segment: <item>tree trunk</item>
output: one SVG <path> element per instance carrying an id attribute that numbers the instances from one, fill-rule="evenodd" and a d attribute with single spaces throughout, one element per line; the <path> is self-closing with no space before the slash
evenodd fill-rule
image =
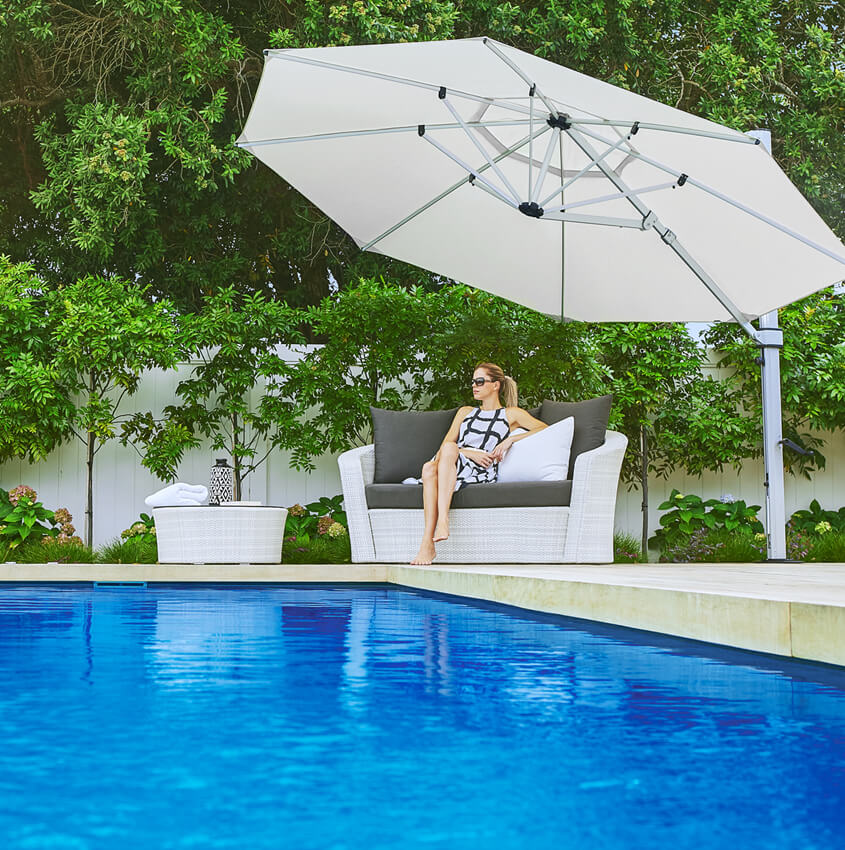
<path id="1" fill-rule="evenodd" d="M 236 447 L 241 441 L 239 438 L 239 421 L 236 413 L 231 416 L 232 428 L 232 455 L 234 471 L 233 476 L 234 484 L 233 493 L 235 501 L 241 501 L 242 495 L 240 454 L 236 454 Z"/>
<path id="2" fill-rule="evenodd" d="M 87 492 L 85 518 L 85 542 L 89 547 L 93 547 L 93 478 L 94 456 L 96 444 L 96 437 L 91 431 L 87 431 L 87 456 L 86 460 L 87 472 Z M 89 376 L 89 401 L 93 399 L 95 386 L 95 377 L 92 371 Z"/>
<path id="3" fill-rule="evenodd" d="M 642 457 L 641 478 L 642 502 L 642 553 L 644 562 L 648 562 L 648 534 L 649 528 L 648 505 L 648 438 L 647 429 L 641 425 L 641 453 Z"/>

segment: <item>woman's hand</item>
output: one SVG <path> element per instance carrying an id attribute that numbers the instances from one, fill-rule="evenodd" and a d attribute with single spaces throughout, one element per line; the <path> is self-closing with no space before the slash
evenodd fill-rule
<path id="1" fill-rule="evenodd" d="M 461 448 L 460 453 L 470 460 L 481 466 L 485 469 L 492 465 L 495 460 L 493 453 L 471 448 Z"/>
<path id="2" fill-rule="evenodd" d="M 511 447 L 515 441 L 515 439 L 512 435 L 503 440 L 494 448 L 490 454 L 495 461 L 498 462 L 502 460 L 510 447 Z"/>

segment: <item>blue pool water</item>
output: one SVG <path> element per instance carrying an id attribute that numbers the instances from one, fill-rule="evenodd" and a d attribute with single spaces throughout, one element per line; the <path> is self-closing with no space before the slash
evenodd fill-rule
<path id="1" fill-rule="evenodd" d="M 842 847 L 845 842 L 845 676 L 836 669 L 779 660 L 570 620 L 557 619 L 388 588 L 286 586 L 103 588 L 0 585 L 0 848 L 46 848 L 209 848 L 325 850 L 348 848 L 684 848 L 730 850 Z"/>

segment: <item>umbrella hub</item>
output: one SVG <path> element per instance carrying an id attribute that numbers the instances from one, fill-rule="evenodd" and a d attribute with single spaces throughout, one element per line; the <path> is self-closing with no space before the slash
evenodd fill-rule
<path id="1" fill-rule="evenodd" d="M 550 113 L 546 123 L 552 128 L 556 128 L 564 131 L 569 130 L 572 126 L 571 116 L 566 113 L 558 113 L 552 114 Z"/>
<path id="2" fill-rule="evenodd" d="M 529 217 L 540 218 L 544 215 L 544 209 L 535 202 L 523 202 L 519 204 L 518 208 L 520 212 Z"/>

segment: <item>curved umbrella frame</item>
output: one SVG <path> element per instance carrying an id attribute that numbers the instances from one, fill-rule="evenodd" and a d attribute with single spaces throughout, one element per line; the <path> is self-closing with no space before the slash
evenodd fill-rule
<path id="1" fill-rule="evenodd" d="M 489 38 L 480 40 L 528 86 L 529 106 L 506 99 L 493 98 L 369 70 L 341 65 L 285 51 L 264 51 L 266 57 L 307 64 L 348 74 L 355 74 L 433 91 L 443 104 L 453 121 L 236 142 L 244 148 L 396 133 L 415 133 L 459 166 L 467 175 L 360 247 L 368 250 L 467 183 L 527 216 L 553 221 L 648 230 L 653 228 L 665 244 L 698 279 L 762 350 L 763 431 L 766 499 L 767 552 L 769 561 L 786 561 L 782 423 L 779 351 L 783 346 L 783 332 L 777 325 L 777 310 L 761 316 L 759 330 L 749 322 L 755 317 L 742 312 L 644 201 L 644 195 L 683 187 L 688 183 L 845 265 L 845 258 L 788 227 L 709 186 L 636 150 L 630 141 L 640 130 L 701 136 L 734 143 L 756 145 L 769 140 L 764 130 L 745 135 L 637 121 L 576 117 L 561 112 L 528 75 Z M 629 187 L 620 172 L 631 158 L 640 160 L 672 177 L 668 181 L 637 188 Z M 454 130 L 460 128 L 484 160 L 477 167 L 468 163 L 435 137 L 438 130 Z M 597 177 L 608 179 L 615 192 L 567 204 L 563 193 L 577 181 Z M 497 164 L 518 155 L 528 147 L 528 192 L 523 197 Z M 561 139 L 564 134 L 581 150 L 589 162 L 571 176 L 563 170 Z M 583 208 L 616 200 L 626 200 L 636 214 L 630 218 L 579 212 Z M 550 169 L 556 146 L 560 152 L 561 185 L 543 198 L 538 197 Z M 524 127 L 528 134 L 507 148 L 490 132 L 497 127 Z M 452 99 L 479 103 L 483 108 L 477 118 L 467 121 L 454 106 Z M 484 121 L 483 115 L 491 106 L 515 114 L 512 119 Z M 545 149 L 539 170 L 535 166 L 534 144 L 545 140 Z M 621 166 L 611 167 L 606 160 L 616 150 L 626 154 Z M 617 134 L 615 141 L 595 131 L 603 127 Z M 498 151 L 491 152 L 478 140 L 481 135 Z M 542 111 L 535 107 L 536 100 L 544 106 Z M 551 131 L 548 141 L 541 138 Z"/>

